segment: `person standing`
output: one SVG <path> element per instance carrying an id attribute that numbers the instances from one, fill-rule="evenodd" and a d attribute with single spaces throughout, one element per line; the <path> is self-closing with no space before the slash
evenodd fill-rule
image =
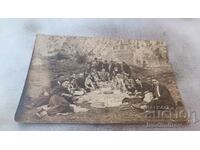
<path id="1" fill-rule="evenodd" d="M 103 66 L 103 62 L 101 58 L 98 60 L 97 68 L 97 72 L 100 72 L 102 70 Z"/>
<path id="2" fill-rule="evenodd" d="M 116 66 L 118 73 L 122 74 L 120 73 L 122 73 L 122 68 L 119 62 L 118 64 L 117 62 Z"/>
<path id="3" fill-rule="evenodd" d="M 113 72 L 114 74 L 115 62 L 111 60 L 109 67 L 109 72 L 110 80 L 112 80 L 114 75 Z"/>
<path id="4" fill-rule="evenodd" d="M 129 77 L 131 77 L 131 70 L 129 66 L 129 65 L 124 62 L 122 64 L 122 69 L 124 73 L 128 74 Z"/>
<path id="5" fill-rule="evenodd" d="M 103 64 L 103 68 L 105 69 L 105 72 L 109 72 L 109 64 L 106 59 Z"/>

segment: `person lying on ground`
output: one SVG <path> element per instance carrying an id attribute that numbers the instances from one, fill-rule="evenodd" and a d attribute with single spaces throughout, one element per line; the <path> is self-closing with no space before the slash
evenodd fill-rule
<path id="1" fill-rule="evenodd" d="M 70 90 L 68 88 L 69 82 L 70 84 L 69 79 L 64 80 L 66 81 L 61 82 L 61 84 L 57 85 L 53 87 L 52 86 L 51 95 L 50 93 L 51 97 L 53 95 L 59 95 L 64 97 L 69 103 L 74 104 L 77 100 L 77 98 L 71 94 Z"/>
<path id="2" fill-rule="evenodd" d="M 52 95 L 56 95 L 54 94 L 61 95 L 63 93 L 65 93 L 65 97 L 66 101 L 68 101 L 68 102 L 73 104 L 76 99 L 71 95 L 70 97 L 69 94 L 70 96 L 69 92 L 66 91 L 63 85 L 65 85 L 67 84 L 65 83 L 69 81 L 66 81 L 60 85 L 61 84 L 54 85 L 54 86 L 52 90 L 49 89 L 51 88 L 44 87 L 40 95 L 36 98 L 32 100 L 30 104 L 24 106 L 29 109 L 36 108 L 38 108 L 42 106 L 47 105 L 49 104 L 49 100 L 51 96 Z M 66 95 L 67 93 L 68 95 L 67 97 Z M 58 81 L 57 83 L 59 83 Z"/>
<path id="3" fill-rule="evenodd" d="M 32 100 L 31 100 L 30 104 L 25 105 L 26 108 L 31 109 L 35 107 L 39 107 L 43 105 L 47 105 L 49 103 L 50 95 L 50 89 L 46 87 L 42 89 L 42 91 L 38 97 Z"/>
<path id="4" fill-rule="evenodd" d="M 103 70 L 104 68 L 106 72 L 109 72 L 109 62 L 108 64 L 107 60 L 104 60 L 103 66 Z"/>
<path id="5" fill-rule="evenodd" d="M 69 102 L 65 100 L 65 98 L 61 96 L 57 95 L 52 95 L 50 98 L 49 102 L 47 106 L 48 107 L 44 107 L 35 114 L 37 117 L 41 118 L 47 115 L 50 116 L 56 115 L 56 114 L 60 113 L 73 112 L 73 107 L 71 107 Z"/>

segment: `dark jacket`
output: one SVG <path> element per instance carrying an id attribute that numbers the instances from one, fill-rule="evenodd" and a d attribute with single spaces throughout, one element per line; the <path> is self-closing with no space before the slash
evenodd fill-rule
<path id="1" fill-rule="evenodd" d="M 129 66 L 128 66 L 125 62 L 122 66 L 124 72 L 128 74 L 130 77 L 131 75 L 131 70 Z"/>
<path id="2" fill-rule="evenodd" d="M 104 63 L 103 65 L 103 69 L 104 68 L 106 72 L 109 72 L 109 64 L 108 63 Z"/>
<path id="3" fill-rule="evenodd" d="M 119 63 L 117 64 L 116 65 L 118 72 L 118 73 L 122 73 L 122 69 L 120 64 Z"/>
<path id="4" fill-rule="evenodd" d="M 81 78 L 77 78 L 76 81 L 78 87 L 81 88 L 85 89 L 85 79 L 80 77 Z"/>
<path id="5" fill-rule="evenodd" d="M 143 92 L 147 91 L 152 91 L 152 86 L 149 84 L 145 82 L 142 82 L 142 86 L 138 84 L 135 85 L 136 90 L 139 92 L 145 93 Z"/>
<path id="6" fill-rule="evenodd" d="M 158 100 L 153 101 L 149 103 L 149 106 L 154 107 L 158 107 L 155 109 L 163 109 L 167 108 L 167 107 L 171 109 L 171 108 L 175 108 L 175 103 L 168 89 L 163 85 L 159 85 L 159 89 L 160 97 L 158 97 Z M 157 95 L 157 90 L 155 86 L 153 89 L 153 94 L 154 98 L 156 98 L 158 94 Z"/>
<path id="7" fill-rule="evenodd" d="M 101 71 L 103 67 L 103 62 L 101 61 L 99 61 L 97 65 L 97 66 L 96 70 L 99 71 Z"/>

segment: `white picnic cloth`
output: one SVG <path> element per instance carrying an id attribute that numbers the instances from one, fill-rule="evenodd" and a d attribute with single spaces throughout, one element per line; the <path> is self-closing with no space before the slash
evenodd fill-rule
<path id="1" fill-rule="evenodd" d="M 121 105 L 122 104 L 122 100 L 126 97 L 130 97 L 129 96 L 127 93 L 123 93 L 119 90 L 111 90 L 111 88 L 109 87 L 105 88 L 103 88 L 97 89 L 88 93 L 87 94 L 80 97 L 78 101 L 78 103 L 82 103 L 84 102 L 91 103 L 89 104 L 93 107 L 99 108 L 112 107 L 116 107 Z"/>

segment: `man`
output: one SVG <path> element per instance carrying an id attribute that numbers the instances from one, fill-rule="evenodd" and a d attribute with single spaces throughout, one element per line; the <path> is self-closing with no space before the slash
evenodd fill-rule
<path id="1" fill-rule="evenodd" d="M 85 89 L 88 93 L 89 92 L 95 89 L 95 86 L 91 78 L 93 77 L 89 74 L 86 78 L 85 81 Z"/>
<path id="2" fill-rule="evenodd" d="M 49 103 L 50 95 L 50 89 L 46 87 L 45 87 L 37 98 L 33 99 L 30 103 L 30 104 L 25 105 L 26 108 L 31 109 L 35 107 L 39 107 L 45 105 L 47 105 Z"/>
<path id="3" fill-rule="evenodd" d="M 96 58 L 95 57 L 91 64 L 91 68 L 96 69 L 94 70 L 98 70 L 98 59 Z"/>
<path id="4" fill-rule="evenodd" d="M 87 62 L 86 65 L 85 73 L 90 73 L 92 69 L 92 62 Z"/>
<path id="5" fill-rule="evenodd" d="M 77 86 L 80 88 L 85 89 L 85 83 L 84 74 L 82 73 L 80 73 L 76 80 Z"/>
<path id="6" fill-rule="evenodd" d="M 103 62 L 101 58 L 98 60 L 97 69 L 97 71 L 100 72 L 102 70 L 103 66 Z"/>
<path id="7" fill-rule="evenodd" d="M 143 95 L 147 92 L 152 90 L 152 86 L 149 84 L 145 82 L 143 82 L 139 79 L 138 78 L 135 80 L 136 84 L 135 86 L 136 90 L 135 92 L 139 94 Z"/>
<path id="8" fill-rule="evenodd" d="M 104 68 L 106 72 L 109 72 L 109 64 L 106 59 L 103 64 L 103 68 Z"/>
<path id="9" fill-rule="evenodd" d="M 122 69 L 124 73 L 128 74 L 129 78 L 131 75 L 131 70 L 129 66 L 124 62 L 122 64 Z"/>
<path id="10" fill-rule="evenodd" d="M 127 74 L 123 74 L 123 78 L 125 86 L 127 90 L 128 94 L 133 94 L 135 91 L 135 84 L 133 79 L 129 78 L 128 78 Z"/>
<path id="11" fill-rule="evenodd" d="M 61 86 L 58 86 L 53 89 L 52 95 L 59 95 L 65 98 L 69 103 L 74 104 L 74 103 L 77 99 L 73 96 L 74 94 L 74 88 L 72 84 L 71 84 L 69 80 L 67 80 L 63 82 Z"/>
<path id="12" fill-rule="evenodd" d="M 154 99 L 149 103 L 148 104 L 149 109 L 154 109 L 158 110 L 167 109 L 174 109 L 175 107 L 175 103 L 168 89 L 163 85 L 161 85 L 157 79 L 153 78 L 152 80 L 153 86 L 153 95 Z"/>
<path id="13" fill-rule="evenodd" d="M 111 81 L 113 77 L 113 74 L 115 66 L 115 62 L 111 60 L 110 64 L 109 65 L 109 74 Z"/>
<path id="14" fill-rule="evenodd" d="M 100 76 L 100 80 L 104 82 L 109 80 L 109 73 L 104 70 L 106 69 L 103 68 L 99 75 Z"/>
<path id="15" fill-rule="evenodd" d="M 121 63 L 117 63 L 116 65 L 118 73 L 122 74 L 120 73 L 122 73 L 122 68 L 120 64 Z"/>
<path id="16" fill-rule="evenodd" d="M 84 88 L 80 87 L 81 86 L 85 86 L 83 85 L 79 82 L 80 83 L 77 83 L 78 79 L 77 81 L 76 75 L 74 78 L 71 78 L 70 83 L 71 88 L 72 92 L 72 95 L 75 96 L 80 96 L 85 94 L 85 92 Z"/>
<path id="17" fill-rule="evenodd" d="M 112 77 L 113 75 L 114 77 L 118 74 L 120 74 L 118 70 L 117 64 L 116 66 L 115 64 L 114 69 L 112 73 Z"/>
<path id="18" fill-rule="evenodd" d="M 49 102 L 47 107 L 45 107 L 38 111 L 35 115 L 40 118 L 41 118 L 47 115 L 50 116 L 55 115 L 59 113 L 73 112 L 73 110 L 74 112 L 73 107 L 71 107 L 69 102 L 67 101 L 66 100 L 64 97 L 57 95 L 52 95 L 50 98 Z"/>
<path id="19" fill-rule="evenodd" d="M 94 70 L 94 71 L 91 72 L 91 77 L 93 82 L 98 83 L 96 82 L 100 81 L 100 77 L 98 72 Z"/>
<path id="20" fill-rule="evenodd" d="M 125 83 L 124 85 L 123 75 L 121 74 L 115 74 L 117 75 L 113 78 L 112 83 L 113 81 L 113 87 L 121 91 L 121 92 L 125 92 L 126 90 Z"/>

